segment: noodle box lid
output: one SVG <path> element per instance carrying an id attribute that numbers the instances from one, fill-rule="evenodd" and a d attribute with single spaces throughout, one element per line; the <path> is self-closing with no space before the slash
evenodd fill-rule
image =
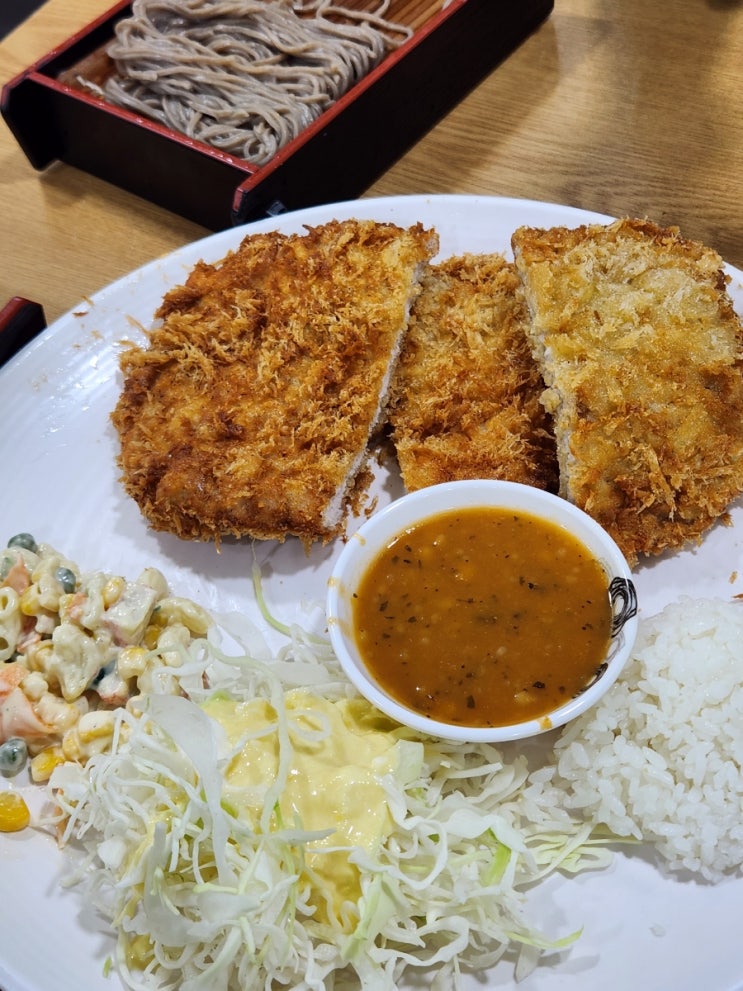
<path id="1" fill-rule="evenodd" d="M 131 2 L 123 0 L 2 87 L 1 113 L 32 166 L 41 171 L 57 159 L 110 182 L 214 231 L 296 209 L 358 197 L 364 190 L 549 16 L 555 0 L 393 0 L 385 16 L 414 29 L 411 36 L 262 166 L 213 148 L 128 110 L 110 104 L 80 83 L 81 76 L 101 85 L 114 68 L 105 50 L 114 37 L 115 23 L 131 14 Z"/>

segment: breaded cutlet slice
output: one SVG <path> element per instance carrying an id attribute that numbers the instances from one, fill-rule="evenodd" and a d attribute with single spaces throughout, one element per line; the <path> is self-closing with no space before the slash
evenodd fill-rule
<path id="1" fill-rule="evenodd" d="M 499 254 L 466 255 L 429 267 L 411 315 L 410 325 L 393 383 L 388 417 L 404 485 L 409 491 L 445 481 L 469 478 L 499 478 L 554 490 L 558 487 L 556 450 L 549 417 L 538 400 L 545 387 L 526 340 L 525 327 L 528 318 L 520 280 L 514 266 Z"/>
<path id="2" fill-rule="evenodd" d="M 521 228 L 512 237 L 515 260 L 523 280 L 531 316 L 529 338 L 547 387 L 543 401 L 554 418 L 558 449 L 561 494 L 586 511 L 610 532 L 630 562 L 698 540 L 743 490 L 743 328 L 730 300 L 722 260 L 714 250 L 682 237 L 676 227 L 665 229 L 645 220 L 622 219 L 610 224 L 545 230 Z"/>
<path id="3" fill-rule="evenodd" d="M 302 235 L 248 234 L 237 249 L 215 264 L 197 263 L 184 284 L 168 292 L 157 312 L 161 325 L 151 332 L 148 348 L 132 347 L 121 356 L 124 386 L 112 418 L 120 439 L 119 462 L 126 491 L 135 499 L 151 527 L 189 539 L 219 539 L 225 535 L 281 540 L 294 534 L 307 544 L 332 537 L 342 529 L 348 496 L 363 465 L 369 436 L 383 415 L 386 393 L 424 267 L 439 248 L 437 235 L 418 224 L 406 230 L 390 223 L 349 220 L 310 228 Z"/>

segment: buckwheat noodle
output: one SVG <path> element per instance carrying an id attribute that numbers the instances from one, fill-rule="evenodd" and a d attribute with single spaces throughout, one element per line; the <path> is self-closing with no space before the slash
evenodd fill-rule
<path id="1" fill-rule="evenodd" d="M 254 163 L 263 164 L 376 65 L 387 52 L 413 33 L 406 27 L 384 19 L 391 0 L 383 0 L 373 12 L 351 10 L 327 0 L 276 0 L 134 0 L 131 15 L 120 22 L 108 51 L 117 71 L 104 85 L 105 99 L 155 120 L 179 132 Z"/>

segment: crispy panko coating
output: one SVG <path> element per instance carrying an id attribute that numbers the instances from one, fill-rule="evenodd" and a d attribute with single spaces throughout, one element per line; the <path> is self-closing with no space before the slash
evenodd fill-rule
<path id="1" fill-rule="evenodd" d="M 423 268 L 438 248 L 437 235 L 419 224 L 409 229 L 367 221 L 345 221 L 308 228 L 306 235 L 259 234 L 246 236 L 239 248 L 215 265 L 198 263 L 184 284 L 167 293 L 156 315 L 163 323 L 152 331 L 147 349 L 132 347 L 120 358 L 125 384 L 112 418 L 119 435 L 123 484 L 153 528 L 191 539 L 218 539 L 228 535 L 280 540 L 294 534 L 307 544 L 327 539 L 341 531 L 347 497 L 362 466 L 369 437 L 382 414 L 391 374 Z"/>
<path id="2" fill-rule="evenodd" d="M 521 228 L 512 237 L 515 260 L 524 281 L 531 318 L 529 337 L 547 387 L 542 401 L 554 416 L 559 458 L 561 494 L 588 512 L 612 534 L 630 562 L 696 541 L 726 510 L 743 489 L 743 327 L 731 304 L 721 258 L 711 249 L 681 237 L 677 228 L 664 229 L 647 221 L 625 219 L 610 224 L 546 230 Z"/>
<path id="3" fill-rule="evenodd" d="M 524 336 L 528 318 L 519 275 L 501 254 L 456 256 L 428 269 L 414 307 L 393 386 L 389 418 L 404 485 L 409 491 L 445 481 L 468 478 L 500 478 L 556 491 L 558 474 L 554 436 L 550 418 L 538 400 L 545 386 Z"/>

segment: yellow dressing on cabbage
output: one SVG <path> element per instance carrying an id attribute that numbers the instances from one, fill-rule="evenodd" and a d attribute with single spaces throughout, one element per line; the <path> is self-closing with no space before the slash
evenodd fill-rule
<path id="1" fill-rule="evenodd" d="M 286 783 L 278 803 L 282 825 L 310 831 L 332 830 L 329 836 L 312 842 L 306 847 L 304 879 L 312 885 L 310 901 L 316 907 L 318 920 L 328 921 L 332 914 L 349 932 L 358 915 L 355 907 L 361 894 L 359 869 L 349 861 L 349 847 L 359 847 L 371 854 L 389 833 L 393 824 L 380 778 L 397 765 L 396 736 L 389 731 L 395 726 L 364 699 L 326 700 L 302 688 L 287 693 L 285 697 L 293 755 Z M 223 727 L 231 745 L 240 748 L 224 772 L 223 799 L 257 829 L 267 792 L 275 780 L 279 769 L 279 740 L 274 709 L 264 698 L 240 702 L 217 696 L 202 705 L 205 711 Z"/>

